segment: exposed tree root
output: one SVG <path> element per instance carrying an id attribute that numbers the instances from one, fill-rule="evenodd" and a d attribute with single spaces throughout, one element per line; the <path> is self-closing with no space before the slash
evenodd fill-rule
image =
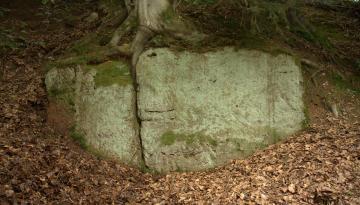
<path id="1" fill-rule="evenodd" d="M 177 6 L 176 2 L 168 0 L 135 0 L 137 1 L 126 0 L 125 3 L 128 10 L 128 15 L 126 19 L 115 32 L 110 43 L 111 46 L 116 48 L 123 53 L 132 53 L 132 69 L 131 73 L 134 80 L 136 83 L 136 71 L 135 71 L 137 62 L 140 55 L 144 49 L 146 44 L 155 36 L 159 34 L 169 35 L 170 36 L 187 41 L 198 41 L 202 39 L 204 35 L 199 34 L 191 23 L 187 22 L 178 15 L 175 10 Z M 118 46 L 118 44 L 124 35 L 137 28 L 136 36 L 135 37 L 130 48 L 130 51 L 126 50 L 129 46 Z"/>

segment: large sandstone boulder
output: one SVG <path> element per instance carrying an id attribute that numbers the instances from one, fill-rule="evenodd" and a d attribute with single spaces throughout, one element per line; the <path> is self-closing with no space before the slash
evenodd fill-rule
<path id="1" fill-rule="evenodd" d="M 141 134 L 145 161 L 148 166 L 160 171 L 187 170 L 195 170 L 209 168 L 226 163 L 230 159 L 244 157 L 301 129 L 303 121 L 305 120 L 302 96 L 303 92 L 301 72 L 293 57 L 286 55 L 273 55 L 258 51 L 240 50 L 236 51 L 231 48 L 226 48 L 216 51 L 202 54 L 186 52 L 174 52 L 167 49 L 150 49 L 142 55 L 137 66 L 139 89 L 138 99 L 139 115 L 142 121 Z"/>
<path id="2" fill-rule="evenodd" d="M 178 52 L 164 49 L 151 49 L 142 54 L 137 65 L 137 72 L 139 88 L 136 94 L 133 88 L 128 69 L 125 63 L 114 61 L 106 62 L 97 66 L 81 66 L 73 68 L 54 68 L 46 75 L 46 85 L 51 98 L 69 104 L 74 111 L 75 131 L 82 136 L 91 149 L 108 155 L 115 156 L 122 162 L 139 166 L 143 164 L 160 172 L 183 170 L 197 170 L 211 168 L 225 163 L 232 159 L 244 157 L 301 129 L 305 119 L 304 112 L 302 80 L 301 71 L 294 58 L 286 54 L 273 55 L 258 51 L 240 50 L 225 48 L 205 53 Z M 139 110 L 136 114 L 136 104 Z M 139 126 L 137 118 L 141 121 Z"/>

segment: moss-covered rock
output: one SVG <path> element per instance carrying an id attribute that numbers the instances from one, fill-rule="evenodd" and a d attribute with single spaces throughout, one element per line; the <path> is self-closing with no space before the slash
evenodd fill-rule
<path id="1" fill-rule="evenodd" d="M 96 87 L 98 87 L 105 86 L 103 87 L 110 86 L 116 84 L 120 86 L 124 86 L 128 85 L 132 83 L 132 79 L 130 75 L 130 70 L 129 66 L 125 63 L 120 61 L 107 61 L 107 62 L 97 65 L 92 65 L 86 66 L 86 69 L 90 70 L 92 69 L 96 70 L 96 74 L 94 79 Z"/>
<path id="2" fill-rule="evenodd" d="M 142 121 L 141 134 L 145 160 L 146 164 L 160 172 L 183 170 L 196 170 L 209 168 L 226 163 L 230 159 L 245 157 L 260 149 L 277 142 L 302 128 L 305 117 L 303 100 L 302 75 L 296 59 L 286 54 L 270 54 L 259 51 L 239 50 L 230 47 L 204 53 L 182 52 L 175 52 L 168 49 L 150 49 L 142 55 L 137 65 L 139 89 L 138 100 L 139 116 Z"/>
<path id="3" fill-rule="evenodd" d="M 50 98 L 50 100 L 54 100 L 60 103 L 70 106 L 71 110 L 75 109 L 74 108 L 75 102 L 75 91 L 76 73 L 74 68 L 68 67 L 69 68 L 59 69 L 55 68 L 50 70 L 47 74 L 45 80 L 46 87 L 47 89 L 48 95 Z"/>
<path id="4" fill-rule="evenodd" d="M 141 156 L 141 148 L 138 135 L 139 129 L 135 114 L 135 94 L 129 74 L 129 69 L 125 61 L 107 61 L 98 65 L 80 65 L 72 67 L 54 67 L 47 73 L 45 81 L 47 89 L 50 99 L 58 103 L 66 102 L 71 107 L 74 112 L 75 129 L 70 131 L 71 136 L 85 149 L 101 157 L 111 157 L 131 165 L 140 166 L 143 164 Z"/>
<path id="5" fill-rule="evenodd" d="M 130 75 L 128 63 L 121 61 L 106 61 L 94 65 L 84 64 L 67 67 L 54 67 L 48 71 L 45 80 L 50 99 L 60 102 L 65 102 L 74 109 L 75 128 L 71 133 L 74 139 L 86 149 L 101 157 L 115 157 L 125 163 L 159 172 L 196 170 L 210 168 L 226 163 L 230 159 L 245 157 L 260 149 L 284 139 L 288 135 L 301 129 L 305 118 L 301 84 L 302 78 L 298 63 L 295 58 L 283 53 L 265 53 L 260 51 L 238 50 L 230 47 L 204 53 L 177 52 L 166 49 L 151 49 L 142 55 L 137 66 L 139 89 L 137 98 Z M 141 126 L 137 121 L 141 119 Z"/>

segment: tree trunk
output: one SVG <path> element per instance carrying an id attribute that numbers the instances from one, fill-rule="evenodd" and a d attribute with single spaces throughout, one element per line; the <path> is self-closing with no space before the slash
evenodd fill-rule
<path id="1" fill-rule="evenodd" d="M 131 63 L 133 68 L 131 72 L 134 80 L 136 79 L 136 65 L 139 57 L 143 51 L 147 43 L 155 36 L 159 34 L 164 34 L 169 35 L 175 38 L 193 42 L 194 41 L 200 41 L 205 36 L 198 33 L 193 25 L 182 18 L 176 13 L 175 8 L 176 1 L 172 0 L 125 0 L 125 3 L 128 10 L 128 17 L 115 32 L 109 45 L 119 48 L 121 52 L 124 52 L 123 47 L 118 47 L 118 43 L 125 34 L 130 32 L 135 27 L 137 27 L 137 32 L 131 46 L 132 59 Z"/>

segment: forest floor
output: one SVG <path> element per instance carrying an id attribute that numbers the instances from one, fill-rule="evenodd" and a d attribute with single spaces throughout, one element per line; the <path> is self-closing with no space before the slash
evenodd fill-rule
<path id="1" fill-rule="evenodd" d="M 57 133 L 49 124 L 47 118 L 48 101 L 44 84 L 44 72 L 41 68 L 43 62 L 65 49 L 69 44 L 83 35 L 85 31 L 92 31 L 81 19 L 90 13 L 84 12 L 91 10 L 91 6 L 81 7 L 75 11 L 80 13 L 78 21 L 65 22 L 53 9 L 53 14 L 48 15 L 45 9 L 32 1 L 4 1 L 0 7 L 10 9 L 0 22 L 2 27 L 11 28 L 19 35 L 14 37 L 23 46 L 1 55 L 0 70 L 0 204 L 220 204 L 360 204 L 360 102 L 359 95 L 350 92 L 341 95 L 342 101 L 338 101 L 341 114 L 337 117 L 318 100 L 322 92 L 332 92 L 332 88 L 324 74 L 320 72 L 317 82 L 322 89 L 314 90 L 308 98 L 310 121 L 308 128 L 284 141 L 257 152 L 247 159 L 233 161 L 225 166 L 204 172 L 172 173 L 165 175 L 152 175 L 120 164 L 114 161 L 99 158 L 86 152 L 68 136 Z"/>

